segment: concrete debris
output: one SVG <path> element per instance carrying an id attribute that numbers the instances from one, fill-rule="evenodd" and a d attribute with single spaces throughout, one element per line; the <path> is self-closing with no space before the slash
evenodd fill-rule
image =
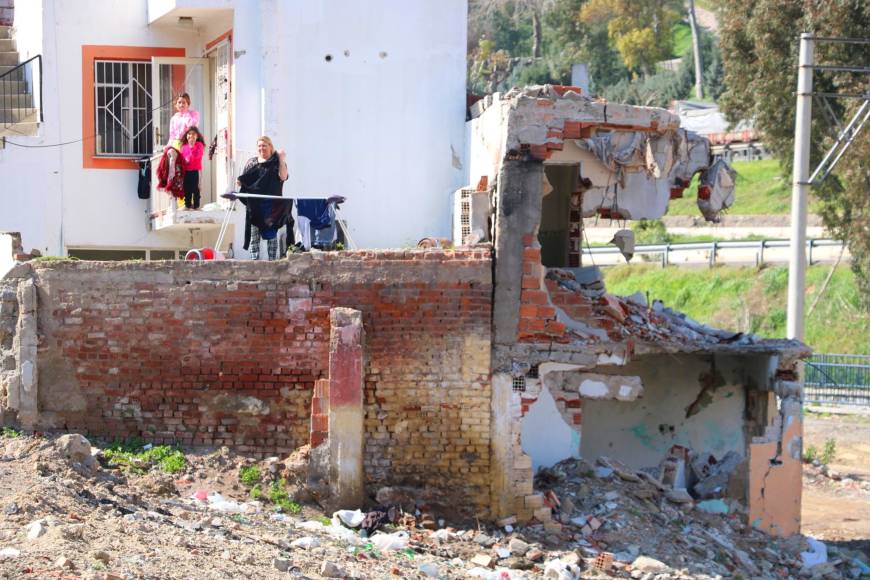
<path id="1" fill-rule="evenodd" d="M 341 567 L 334 563 L 329 561 L 324 561 L 321 566 L 320 571 L 320 575 L 326 578 L 344 578 L 346 575 L 346 573 Z"/>
<path id="2" fill-rule="evenodd" d="M 28 525 L 26 529 L 26 535 L 28 540 L 35 540 L 45 534 L 47 530 L 45 525 L 41 521 L 37 521 Z"/>
<path id="3" fill-rule="evenodd" d="M 635 233 L 631 230 L 624 229 L 616 232 L 613 237 L 608 243 L 613 244 L 617 247 L 628 262 L 633 258 L 635 245 Z"/>
<path id="4" fill-rule="evenodd" d="M 677 504 L 689 504 L 693 502 L 693 498 L 685 488 L 674 488 L 666 492 L 666 498 L 670 501 Z"/>
<path id="5" fill-rule="evenodd" d="M 697 202 L 700 211 L 708 221 L 718 222 L 721 212 L 728 209 L 734 202 L 734 193 L 736 182 L 736 171 L 720 159 L 715 162 L 707 169 L 702 171 L 699 182 Z"/>
<path id="6" fill-rule="evenodd" d="M 729 479 L 731 475 L 744 460 L 740 455 L 732 451 L 730 451 L 718 462 L 711 466 L 707 475 L 693 486 L 693 491 L 696 497 L 703 499 L 723 497 L 727 488 Z"/>
<path id="7" fill-rule="evenodd" d="M 70 462 L 74 469 L 84 470 L 87 474 L 99 469 L 99 465 L 93 455 L 91 444 L 85 437 L 79 434 L 68 434 L 60 437 L 56 440 L 56 445 L 60 453 Z"/>
<path id="8" fill-rule="evenodd" d="M 658 560 L 645 556 L 638 556 L 631 564 L 632 568 L 641 572 L 648 573 L 658 574 L 666 572 L 669 570 L 669 566 Z"/>

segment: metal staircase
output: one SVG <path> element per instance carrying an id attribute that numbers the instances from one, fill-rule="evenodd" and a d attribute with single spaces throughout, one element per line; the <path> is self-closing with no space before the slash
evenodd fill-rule
<path id="1" fill-rule="evenodd" d="M 11 26 L 0 26 L 0 137 L 32 136 L 37 134 L 39 124 L 42 120 L 41 96 L 42 80 L 42 59 L 40 54 L 19 64 L 19 55 L 16 49 L 15 40 L 11 38 Z"/>

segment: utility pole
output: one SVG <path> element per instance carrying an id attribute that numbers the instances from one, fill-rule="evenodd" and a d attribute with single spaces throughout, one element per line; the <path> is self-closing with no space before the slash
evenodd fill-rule
<path id="1" fill-rule="evenodd" d="M 804 318 L 805 298 L 807 195 L 810 188 L 809 175 L 813 71 L 813 56 L 814 40 L 810 33 L 801 33 L 800 43 L 795 130 L 791 224 L 790 259 L 788 287 L 787 338 L 799 340 L 803 340 L 805 323 Z"/>
<path id="2" fill-rule="evenodd" d="M 688 14 L 692 37 L 692 41 L 695 75 L 695 91 L 697 100 L 703 99 L 703 84 L 702 80 L 703 76 L 702 60 L 700 46 L 700 31 L 697 23 L 694 0 L 688 0 Z"/>

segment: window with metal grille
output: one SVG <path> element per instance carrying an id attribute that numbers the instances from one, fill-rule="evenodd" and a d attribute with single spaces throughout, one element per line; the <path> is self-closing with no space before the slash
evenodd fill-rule
<path id="1" fill-rule="evenodd" d="M 144 155 L 150 155 L 153 149 L 152 122 L 152 96 L 151 63 L 136 61 L 94 61 L 95 71 L 95 143 L 97 156 L 126 157 L 136 157 Z"/>
<path id="2" fill-rule="evenodd" d="M 513 377 L 512 385 L 513 391 L 518 392 L 525 392 L 526 388 L 526 379 L 523 375 L 518 377 Z"/>

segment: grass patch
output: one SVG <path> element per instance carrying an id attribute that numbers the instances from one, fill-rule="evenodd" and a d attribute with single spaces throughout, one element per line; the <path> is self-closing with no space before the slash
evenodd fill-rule
<path id="1" fill-rule="evenodd" d="M 31 260 L 33 262 L 45 262 L 68 261 L 78 261 L 79 258 L 67 256 L 56 256 L 50 255 L 48 256 L 40 256 L 36 257 Z"/>
<path id="2" fill-rule="evenodd" d="M 267 497 L 270 502 L 274 504 L 278 511 L 296 514 L 301 513 L 301 506 L 291 499 L 286 489 L 286 482 L 283 478 L 278 481 L 275 481 L 270 484 L 267 491 Z"/>
<path id="3" fill-rule="evenodd" d="M 791 189 L 790 180 L 783 177 L 777 160 L 736 161 L 732 164 L 737 173 L 735 195 L 735 204 L 727 212 L 734 215 L 776 215 L 789 214 L 791 205 Z M 670 201 L 668 215 L 698 215 L 697 200 L 698 175 L 684 192 L 684 198 Z M 810 211 L 816 214 L 819 210 L 819 201 L 810 196 Z"/>
<path id="4" fill-rule="evenodd" d="M 248 466 L 240 468 L 239 477 L 240 482 L 247 487 L 253 487 L 261 481 L 261 473 L 258 467 L 256 465 L 252 466 Z"/>
<path id="5" fill-rule="evenodd" d="M 763 268 L 722 266 L 710 269 L 670 267 L 663 269 L 656 265 L 636 264 L 605 268 L 605 283 L 609 291 L 618 295 L 628 295 L 640 291 L 652 299 L 660 299 L 668 306 L 681 311 L 700 322 L 721 328 L 752 333 L 771 338 L 785 338 L 788 267 L 769 267 Z M 854 275 L 847 266 L 839 266 L 815 310 L 807 317 L 805 342 L 818 352 L 858 354 L 870 354 L 870 337 L 866 331 L 870 326 L 870 313 L 859 306 L 859 295 Z M 812 304 L 830 270 L 829 264 L 807 268 L 806 307 Z"/>
<path id="6" fill-rule="evenodd" d="M 141 439 L 135 438 L 124 442 L 116 442 L 107 448 L 103 450 L 103 455 L 109 464 L 130 472 L 138 474 L 144 474 L 156 467 L 165 473 L 172 474 L 183 471 L 186 465 L 186 460 L 182 451 L 174 447 L 165 445 L 155 446 L 146 449 Z"/>
<path id="7" fill-rule="evenodd" d="M 0 431 L 0 438 L 14 439 L 22 436 L 22 432 L 10 427 L 3 427 Z"/>

